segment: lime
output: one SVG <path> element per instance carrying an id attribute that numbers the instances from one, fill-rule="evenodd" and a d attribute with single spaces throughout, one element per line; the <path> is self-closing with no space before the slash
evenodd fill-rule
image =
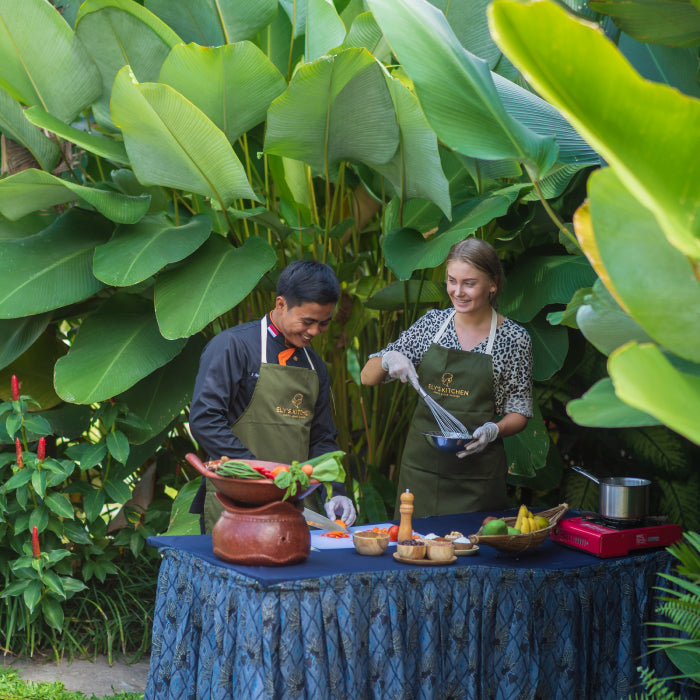
<path id="1" fill-rule="evenodd" d="M 495 519 L 486 523 L 483 527 L 482 534 L 487 535 L 504 535 L 508 533 L 508 527 L 504 521 L 499 519 Z"/>

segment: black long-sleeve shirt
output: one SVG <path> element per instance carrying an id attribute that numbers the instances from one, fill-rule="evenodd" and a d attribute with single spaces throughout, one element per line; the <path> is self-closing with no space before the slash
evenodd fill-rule
<path id="1" fill-rule="evenodd" d="M 261 347 L 260 321 L 256 320 L 222 331 L 209 342 L 202 353 L 191 404 L 189 422 L 192 435 L 211 460 L 218 459 L 223 455 L 233 458 L 257 459 L 232 432 L 231 426 L 249 405 L 259 376 Z M 310 431 L 309 459 L 339 449 L 336 440 L 337 432 L 330 411 L 330 381 L 327 367 L 318 354 L 306 347 L 319 380 L 319 390 Z M 267 362 L 278 365 L 278 354 L 287 348 L 282 333 L 268 333 L 267 346 Z M 288 366 L 311 368 L 303 349 L 297 348 L 287 362 Z M 266 319 L 269 328 L 271 323 L 268 315 Z"/>

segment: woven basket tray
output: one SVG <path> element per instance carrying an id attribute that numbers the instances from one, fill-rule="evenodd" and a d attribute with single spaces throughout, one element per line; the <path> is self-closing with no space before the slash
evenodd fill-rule
<path id="1" fill-rule="evenodd" d="M 482 535 L 483 525 L 475 535 L 469 535 L 470 541 L 475 544 L 483 544 L 492 547 L 501 552 L 508 553 L 518 553 L 533 549 L 543 542 L 568 509 L 568 504 L 564 503 L 556 507 L 533 514 L 546 517 L 550 523 L 548 527 L 531 533 L 515 535 Z M 514 526 L 517 517 L 502 518 L 510 526 Z"/>

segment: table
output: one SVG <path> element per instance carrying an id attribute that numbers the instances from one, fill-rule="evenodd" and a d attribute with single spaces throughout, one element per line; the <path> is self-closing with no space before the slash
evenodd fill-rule
<path id="1" fill-rule="evenodd" d="M 670 571 L 674 559 L 663 549 L 603 560 L 547 540 L 537 549 L 518 555 L 503 554 L 483 545 L 476 556 L 461 557 L 451 566 L 413 566 L 396 562 L 389 552 L 380 557 L 363 557 L 352 550 L 312 551 L 306 563 L 285 567 L 248 567 L 227 564 L 213 556 L 210 536 L 148 538 L 164 555 L 159 574 L 146 700 L 183 699 L 311 699 L 462 699 L 579 698 L 616 700 L 638 690 L 638 665 L 652 668 L 661 676 L 674 671 L 664 654 L 645 655 L 653 631 L 644 622 L 656 619 L 653 587 L 663 584 L 657 573 Z M 484 514 L 465 514 L 414 520 L 414 529 L 420 533 L 476 532 Z"/>

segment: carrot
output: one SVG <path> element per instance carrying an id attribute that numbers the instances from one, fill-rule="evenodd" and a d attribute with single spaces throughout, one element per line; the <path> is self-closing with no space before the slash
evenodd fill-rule
<path id="1" fill-rule="evenodd" d="M 349 538 L 350 535 L 346 532 L 334 531 L 328 531 L 330 532 L 321 533 L 321 536 L 333 538 Z"/>

